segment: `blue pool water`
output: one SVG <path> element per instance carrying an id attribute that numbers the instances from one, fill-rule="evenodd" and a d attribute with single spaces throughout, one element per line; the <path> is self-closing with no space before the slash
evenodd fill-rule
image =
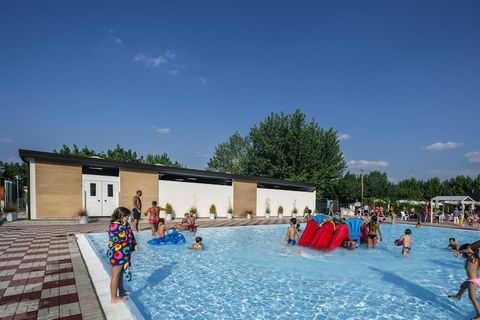
<path id="1" fill-rule="evenodd" d="M 186 249 L 194 238 L 193 234 L 185 232 L 187 245 L 154 246 L 146 244 L 150 237 L 149 230 L 136 234 L 140 250 L 133 255 L 133 280 L 127 286 L 134 293 L 131 298 L 146 319 L 387 319 L 467 319 L 475 314 L 466 294 L 459 303 L 448 300 L 446 295 L 456 293 L 459 285 L 466 278 L 462 258 L 456 258 L 446 249 L 449 237 L 456 237 L 458 243 L 471 242 L 480 239 L 478 232 L 424 227 L 420 229 L 413 228 L 413 250 L 410 256 L 402 257 L 400 251 L 392 242 L 404 233 L 406 226 L 401 225 L 382 225 L 384 240 L 377 249 L 360 248 L 354 251 L 339 249 L 328 254 L 301 247 L 287 247 L 283 240 L 287 226 L 271 226 L 216 228 L 199 229 L 197 234 L 203 237 L 206 250 L 202 252 Z M 91 242 L 109 270 L 105 255 L 107 234 L 88 234 Z"/>

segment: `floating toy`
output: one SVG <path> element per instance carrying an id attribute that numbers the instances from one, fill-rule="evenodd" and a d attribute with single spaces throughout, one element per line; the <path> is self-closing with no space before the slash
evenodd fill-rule
<path id="1" fill-rule="evenodd" d="M 394 241 L 395 245 L 398 246 L 402 246 L 403 245 L 403 241 L 402 241 L 399 239 L 398 239 Z"/>
<path id="2" fill-rule="evenodd" d="M 153 245 L 157 245 L 176 244 L 181 244 L 187 242 L 182 234 L 177 232 L 176 228 L 173 228 L 172 232 L 168 234 L 161 238 L 157 238 L 149 240 L 148 244 Z"/>

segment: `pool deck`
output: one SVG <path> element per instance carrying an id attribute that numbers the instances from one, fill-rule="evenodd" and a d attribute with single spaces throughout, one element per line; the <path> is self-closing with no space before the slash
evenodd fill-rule
<path id="1" fill-rule="evenodd" d="M 86 225 L 81 225 L 68 221 L 35 221 L 21 220 L 13 222 L 7 222 L 0 226 L 0 320 L 13 319 L 105 319 L 102 309 L 92 284 L 91 279 L 79 250 L 75 233 L 103 232 L 108 223 L 108 219 L 100 219 Z M 199 227 L 213 227 L 282 224 L 288 223 L 290 216 L 282 219 L 276 218 L 233 219 L 229 220 L 221 218 L 213 221 L 206 219 L 198 219 L 197 223 Z M 443 224 L 422 224 L 426 227 L 444 227 L 477 230 L 477 228 L 455 226 L 449 223 Z M 150 229 L 147 223 L 144 219 L 139 225 L 142 230 Z M 398 224 L 416 225 L 416 221 L 399 221 Z"/>

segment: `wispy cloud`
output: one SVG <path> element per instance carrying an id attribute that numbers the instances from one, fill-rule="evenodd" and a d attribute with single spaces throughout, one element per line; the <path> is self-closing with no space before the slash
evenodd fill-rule
<path id="1" fill-rule="evenodd" d="M 475 151 L 471 152 L 465 153 L 465 158 L 466 158 L 468 162 L 473 163 L 480 163 L 480 151 Z"/>
<path id="2" fill-rule="evenodd" d="M 167 134 L 171 132 L 171 129 L 169 128 L 156 128 L 156 132 L 160 134 Z"/>
<path id="3" fill-rule="evenodd" d="M 446 142 L 444 143 L 442 142 L 438 142 L 424 147 L 425 150 L 434 151 L 446 150 L 458 148 L 464 144 L 460 142 Z"/>
<path id="4" fill-rule="evenodd" d="M 21 162 L 21 159 L 17 156 L 11 156 L 7 158 L 6 161 L 7 162 Z"/>
<path id="5" fill-rule="evenodd" d="M 136 62 L 143 63 L 145 66 L 150 67 L 159 67 L 163 65 L 167 65 L 171 63 L 176 57 L 175 53 L 169 50 L 168 50 L 162 54 L 154 55 L 148 55 L 144 53 L 141 52 L 137 53 L 133 59 Z M 169 72 L 169 73 L 173 74 L 177 74 L 179 72 L 178 69 L 174 69 Z"/>
<path id="6" fill-rule="evenodd" d="M 123 41 L 117 35 L 114 29 L 110 29 L 107 35 L 110 40 L 111 40 L 115 43 L 120 46 L 125 47 L 125 45 Z"/>
<path id="7" fill-rule="evenodd" d="M 13 139 L 7 138 L 0 138 L 0 144 L 8 144 L 13 143 Z"/>
<path id="8" fill-rule="evenodd" d="M 338 135 L 338 139 L 341 141 L 348 140 L 350 137 L 350 135 L 345 133 L 340 134 Z"/>
<path id="9" fill-rule="evenodd" d="M 205 77 L 200 77 L 197 79 L 200 84 L 200 85 L 205 86 L 206 86 L 208 82 L 207 81 Z"/>
<path id="10" fill-rule="evenodd" d="M 351 168 L 381 168 L 388 167 L 389 163 L 385 160 L 374 161 L 368 160 L 351 160 L 347 162 L 347 165 Z"/>

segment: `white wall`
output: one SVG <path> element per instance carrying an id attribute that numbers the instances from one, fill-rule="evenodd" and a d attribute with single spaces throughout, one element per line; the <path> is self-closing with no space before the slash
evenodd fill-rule
<path id="1" fill-rule="evenodd" d="M 164 208 L 166 203 L 170 203 L 175 213 L 175 217 L 183 217 L 184 213 L 189 211 L 192 206 L 196 207 L 200 217 L 208 217 L 211 204 L 215 204 L 217 213 L 217 217 L 226 217 L 229 204 L 233 207 L 233 186 L 197 183 L 182 182 L 176 181 L 159 180 L 159 205 Z"/>
<path id="2" fill-rule="evenodd" d="M 256 216 L 265 216 L 266 204 L 268 200 L 270 203 L 270 216 L 277 216 L 277 211 L 280 204 L 284 210 L 283 216 L 291 216 L 294 204 L 298 211 L 297 216 L 302 216 L 304 208 L 307 206 L 314 211 L 315 205 L 315 199 L 316 195 L 315 191 L 310 192 L 306 191 L 296 191 L 272 189 L 261 188 L 257 188 L 257 207 Z"/>

